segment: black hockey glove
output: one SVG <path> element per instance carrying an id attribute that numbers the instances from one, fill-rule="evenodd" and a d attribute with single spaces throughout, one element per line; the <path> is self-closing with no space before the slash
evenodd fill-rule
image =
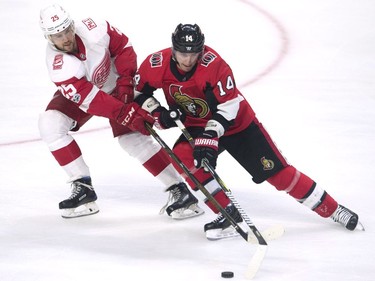
<path id="1" fill-rule="evenodd" d="M 170 128 L 175 127 L 177 126 L 175 122 L 175 120 L 180 119 L 183 123 L 187 115 L 181 113 L 181 112 L 177 107 L 173 107 L 172 106 L 170 110 L 168 110 L 164 107 L 160 106 L 156 110 L 152 112 L 152 114 L 155 120 L 155 124 L 154 125 L 159 129 L 166 129 Z M 171 115 L 171 113 L 176 113 Z"/>
<path id="2" fill-rule="evenodd" d="M 217 131 L 209 130 L 200 134 L 195 140 L 195 145 L 193 153 L 195 167 L 198 168 L 204 167 L 203 163 L 203 159 L 206 159 L 213 168 L 217 167 L 216 166 L 218 154 L 218 142 L 219 138 L 216 132 Z M 207 171 L 207 169 L 204 170 Z"/>

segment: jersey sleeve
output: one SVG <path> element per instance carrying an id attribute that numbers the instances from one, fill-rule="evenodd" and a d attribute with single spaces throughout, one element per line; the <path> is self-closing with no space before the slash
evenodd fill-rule
<path id="1" fill-rule="evenodd" d="M 144 61 L 143 61 L 137 71 L 135 78 L 136 84 L 135 86 L 137 91 L 149 96 L 153 95 L 154 91 L 157 89 L 162 88 L 163 84 L 163 76 L 169 66 L 170 56 L 167 49 L 150 54 Z"/>
<path id="2" fill-rule="evenodd" d="M 218 73 L 217 82 L 216 86 L 214 89 L 214 95 L 218 98 L 217 114 L 219 114 L 229 121 L 233 121 L 236 117 L 239 110 L 241 99 L 236 88 L 233 73 L 230 67 L 223 61 L 220 66 Z"/>
<path id="3" fill-rule="evenodd" d="M 255 117 L 255 113 L 249 104 L 236 86 L 236 84 L 232 70 L 228 64 L 212 49 L 208 47 L 207 57 L 202 59 L 207 79 L 204 81 L 206 85 L 204 91 L 206 99 L 212 112 L 211 120 L 207 121 L 206 128 L 210 126 L 217 131 L 219 136 L 224 135 L 229 135 L 240 131 L 248 127 Z"/>
<path id="4" fill-rule="evenodd" d="M 79 79 L 85 76 L 85 69 L 83 64 L 78 59 L 73 56 L 65 54 L 61 52 L 55 52 L 49 49 L 47 52 L 47 60 L 46 58 L 47 67 L 50 77 L 50 78 L 55 84 L 69 79 L 75 77 Z"/>
<path id="5" fill-rule="evenodd" d="M 72 101 L 83 111 L 95 115 L 112 119 L 116 119 L 121 109 L 123 104 L 99 89 L 99 88 L 86 79 L 84 65 L 75 57 L 58 52 L 54 52 L 50 50 L 47 54 L 47 66 L 52 83 L 53 81 L 64 97 Z"/>
<path id="6" fill-rule="evenodd" d="M 234 77 L 231 69 L 227 63 L 218 55 L 216 53 L 212 53 L 207 57 L 212 59 L 213 61 L 207 65 L 203 72 L 208 73 L 205 75 L 207 78 L 207 82 L 204 90 L 206 98 L 212 113 L 212 120 L 214 120 L 224 127 L 223 128 L 222 133 L 231 126 L 236 118 L 240 108 L 241 97 L 235 85 Z"/>
<path id="7" fill-rule="evenodd" d="M 133 78 L 137 69 L 137 56 L 135 51 L 129 39 L 126 35 L 116 28 L 112 26 L 107 22 L 107 32 L 110 38 L 109 46 L 109 50 L 111 55 L 114 59 L 114 64 L 118 73 L 120 77 L 129 77 L 129 85 L 133 85 Z"/>

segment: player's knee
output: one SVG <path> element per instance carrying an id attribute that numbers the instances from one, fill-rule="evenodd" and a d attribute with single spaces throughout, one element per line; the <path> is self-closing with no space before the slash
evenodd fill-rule
<path id="1" fill-rule="evenodd" d="M 146 136 L 136 132 L 124 134 L 118 137 L 118 141 L 121 148 L 125 151 L 131 156 L 137 159 L 143 163 L 144 162 L 157 153 L 158 153 L 161 148 L 158 144 L 154 142 L 150 136 Z"/>
<path id="2" fill-rule="evenodd" d="M 49 143 L 53 142 L 66 135 L 71 127 L 74 121 L 65 115 L 58 111 L 54 110 L 48 110 L 39 115 L 38 124 L 39 132 L 41 137 L 43 141 Z"/>
<path id="3" fill-rule="evenodd" d="M 192 148 L 188 142 L 180 142 L 173 147 L 173 151 L 175 154 L 189 170 L 199 182 L 203 184 L 203 185 L 209 181 L 213 179 L 212 178 L 211 174 L 203 171 L 203 169 L 199 169 L 195 168 L 194 163 Z M 194 191 L 198 190 L 198 188 L 192 180 L 187 177 L 185 177 L 185 178 L 190 186 L 191 186 Z M 183 176 L 184 172 L 181 167 L 177 164 L 173 162 L 173 164 L 177 171 Z"/>
<path id="4" fill-rule="evenodd" d="M 275 187 L 278 191 L 284 190 L 288 192 L 298 181 L 298 177 L 297 170 L 292 166 L 288 166 L 273 176 L 267 179 L 267 183 L 268 182 Z"/>

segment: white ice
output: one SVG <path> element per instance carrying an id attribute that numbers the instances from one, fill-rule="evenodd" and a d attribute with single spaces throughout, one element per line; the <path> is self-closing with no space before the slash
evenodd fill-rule
<path id="1" fill-rule="evenodd" d="M 170 35 L 178 23 L 199 23 L 206 36 L 206 44 L 216 48 L 232 67 L 239 87 L 290 162 L 315 180 L 339 202 L 357 212 L 367 231 L 350 232 L 328 219 L 324 219 L 267 184 L 255 185 L 248 174 L 232 159 L 226 155 L 220 157 L 217 171 L 259 230 L 280 223 L 287 230 L 282 238 L 269 242 L 269 249 L 255 280 L 280 281 L 374 281 L 375 241 L 374 231 L 375 119 L 375 2 L 371 0 L 283 0 L 208 0 L 174 1 L 170 0 L 104 1 L 65 1 L 60 2 L 76 20 L 89 16 L 105 18 L 129 36 L 138 54 L 139 63 L 151 52 L 170 46 Z M 50 1 L 0 0 L 0 82 L 1 88 L 0 123 L 0 281 L 151 280 L 204 281 L 221 280 L 221 271 L 234 271 L 235 277 L 231 280 L 244 280 L 245 271 L 256 247 L 245 243 L 242 238 L 213 242 L 205 240 L 203 225 L 216 217 L 201 203 L 206 212 L 204 216 L 184 221 L 175 221 L 157 213 L 168 197 L 161 185 L 136 162 L 122 151 L 112 136 L 106 119 L 94 118 L 75 136 L 90 167 L 100 209 L 97 215 L 69 220 L 61 218 L 57 203 L 71 195 L 66 176 L 39 138 L 37 126 L 38 114 L 43 111 L 56 88 L 49 80 L 44 61 L 45 41 L 38 26 L 39 12 Z M 171 146 L 180 132 L 173 129 L 160 133 Z"/>

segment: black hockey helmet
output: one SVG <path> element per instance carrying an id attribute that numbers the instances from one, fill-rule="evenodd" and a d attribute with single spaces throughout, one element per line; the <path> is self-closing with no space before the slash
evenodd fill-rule
<path id="1" fill-rule="evenodd" d="M 203 51 L 205 39 L 204 35 L 201 31 L 200 27 L 196 24 L 192 25 L 193 24 L 179 24 L 176 28 L 172 35 L 172 45 L 174 51 L 178 51 L 184 53 L 199 53 Z"/>

